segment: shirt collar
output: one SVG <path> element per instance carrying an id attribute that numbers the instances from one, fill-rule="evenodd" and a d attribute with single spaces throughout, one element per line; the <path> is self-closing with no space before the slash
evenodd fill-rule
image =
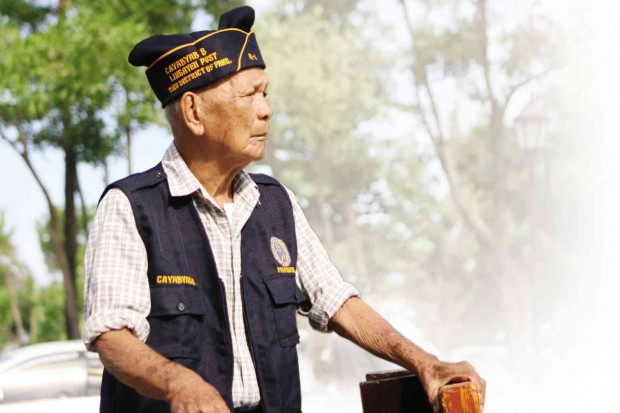
<path id="1" fill-rule="evenodd" d="M 177 197 L 189 195 L 198 192 L 205 199 L 215 206 L 218 206 L 215 201 L 192 173 L 178 151 L 174 143 L 171 143 L 164 155 L 161 163 L 166 174 L 171 195 Z M 239 196 L 246 202 L 255 202 L 258 198 L 258 186 L 243 169 L 233 180 L 233 198 Z"/>

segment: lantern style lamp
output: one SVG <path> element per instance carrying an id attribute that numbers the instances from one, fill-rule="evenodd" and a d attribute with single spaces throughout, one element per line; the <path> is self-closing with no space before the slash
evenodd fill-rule
<path id="1" fill-rule="evenodd" d="M 545 115 L 542 109 L 541 100 L 532 96 L 521 112 L 515 120 L 517 137 L 518 143 L 521 149 L 527 151 L 535 151 L 540 149 L 545 145 L 550 122 L 549 117 Z"/>

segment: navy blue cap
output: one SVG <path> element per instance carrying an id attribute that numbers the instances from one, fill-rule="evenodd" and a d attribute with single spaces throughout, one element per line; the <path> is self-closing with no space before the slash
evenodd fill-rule
<path id="1" fill-rule="evenodd" d="M 157 35 L 148 38 L 135 45 L 129 55 L 129 62 L 135 66 L 147 66 L 146 74 L 151 87 L 164 107 L 185 92 L 204 87 L 234 72 L 253 67 L 266 68 L 254 34 L 251 30 L 255 17 L 254 10 L 247 5 L 227 12 L 220 17 L 218 30 L 193 32 L 189 34 Z"/>

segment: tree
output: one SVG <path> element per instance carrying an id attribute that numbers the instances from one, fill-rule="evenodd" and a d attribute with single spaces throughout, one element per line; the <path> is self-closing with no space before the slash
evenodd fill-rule
<path id="1" fill-rule="evenodd" d="M 381 84 L 390 68 L 387 58 L 375 42 L 369 27 L 381 28 L 371 15 L 357 9 L 357 1 L 334 2 L 320 1 L 280 1 L 277 7 L 257 22 L 256 32 L 270 80 L 268 99 L 274 114 L 270 122 L 269 148 L 264 162 L 278 179 L 293 189 L 310 223 L 321 239 L 332 259 L 347 280 L 352 281 L 363 290 L 375 284 L 381 273 L 372 272 L 377 265 L 368 247 L 383 237 L 383 230 L 376 231 L 365 219 L 375 213 L 375 185 L 382 179 L 378 153 L 383 143 L 382 138 L 365 126 L 382 118 L 381 108 L 390 100 L 388 94 Z M 363 352 L 352 345 L 327 336 L 315 334 L 300 350 L 313 360 L 314 372 L 323 382 L 342 379 L 342 374 L 352 377 L 363 369 L 376 369 L 376 359 L 360 356 Z M 357 357 L 356 371 L 336 368 Z M 328 364 L 334 368 L 325 369 L 323 364 Z"/>
<path id="2" fill-rule="evenodd" d="M 63 276 L 66 301 L 65 321 L 68 338 L 79 338 L 76 260 L 77 243 L 76 194 L 80 192 L 77 167 L 80 162 L 94 163 L 101 162 L 108 156 L 118 151 L 118 135 L 104 127 L 103 111 L 109 104 L 112 94 L 108 83 L 115 70 L 114 55 L 129 43 L 129 33 L 135 30 L 125 25 L 112 26 L 111 15 L 95 14 L 77 5 L 62 1 L 53 9 L 22 3 L 23 6 L 37 11 L 31 21 L 21 21 L 19 16 L 3 21 L 2 31 L 7 45 L 6 49 L 15 52 L 3 55 L 2 62 L 8 73 L 2 85 L 4 98 L 0 113 L 2 138 L 14 147 L 27 165 L 45 197 L 50 215 L 50 230 L 55 258 Z M 65 172 L 64 216 L 60 225 L 56 205 L 31 159 L 31 150 L 48 148 L 59 149 L 64 154 Z M 69 7 L 74 8 L 75 13 L 69 13 Z"/>
<path id="3" fill-rule="evenodd" d="M 33 1 L 0 1 L 0 15 L 4 16 L 0 24 L 5 52 L 0 59 L 5 74 L 0 81 L 0 137 L 11 145 L 24 161 L 45 198 L 49 214 L 49 233 L 56 263 L 62 274 L 65 293 L 65 319 L 67 338 L 79 337 L 77 286 L 78 222 L 76 208 L 76 195 L 80 195 L 82 214 L 86 217 L 86 209 L 80 187 L 78 168 L 79 163 L 105 165 L 107 157 L 121 153 L 121 136 L 125 137 L 129 149 L 132 135 L 138 128 L 156 121 L 154 107 L 156 103 L 144 81 L 144 76 L 139 69 L 131 68 L 121 56 L 126 56 L 136 42 L 160 30 L 188 29 L 195 12 L 195 3 L 188 0 L 173 2 L 156 1 L 146 4 L 136 1 L 91 2 L 83 0 L 61 0 L 50 6 Z M 58 208 L 41 176 L 40 166 L 34 165 L 31 155 L 33 150 L 47 150 L 52 148 L 63 152 L 65 170 L 64 213 L 59 217 Z M 223 7 L 240 2 L 210 2 L 207 11 L 219 10 Z"/>
<path id="4" fill-rule="evenodd" d="M 507 325 L 511 344 L 515 349 L 523 344 L 530 327 L 531 270 L 523 259 L 523 249 L 532 239 L 532 217 L 522 214 L 515 200 L 528 191 L 517 166 L 525 154 L 520 152 L 506 118 L 515 97 L 534 82 L 540 81 L 558 65 L 552 24 L 533 9 L 524 21 L 509 24 L 491 19 L 492 2 L 486 0 L 435 2 L 399 0 L 409 37 L 409 65 L 414 96 L 411 108 L 432 145 L 450 201 L 450 208 L 442 211 L 442 221 L 450 223 L 446 229 L 465 228 L 470 250 L 461 256 L 462 268 L 471 263 L 488 289 L 479 288 L 480 297 L 493 296 L 492 291 L 501 291 L 494 304 L 505 308 L 509 315 L 503 322 Z M 459 106 L 476 113 L 476 120 L 463 127 Z M 446 92 L 447 88 L 453 99 L 438 99 L 438 91 Z M 549 239 L 542 228 L 534 228 L 539 237 Z"/>
<path id="5" fill-rule="evenodd" d="M 29 323 L 29 331 L 30 343 L 35 343 L 62 340 L 67 339 L 63 315 L 64 301 L 65 291 L 61 282 L 54 282 L 42 288 L 34 288 L 29 296 L 32 301 L 28 319 Z"/>
<path id="6" fill-rule="evenodd" d="M 428 327 L 432 326 L 435 343 L 446 349 L 469 334 L 462 319 L 468 315 L 493 326 L 484 332 L 491 335 L 505 325 L 513 348 L 524 342 L 529 328 L 532 267 L 525 254 L 535 240 L 544 240 L 536 247 L 551 248 L 552 238 L 536 218 L 522 210 L 522 200 L 532 194 L 520 166 L 529 155 L 519 149 L 507 118 L 516 101 L 532 84 L 541 83 L 559 64 L 553 23 L 533 10 L 523 19 L 498 21 L 488 1 L 398 1 L 409 44 L 384 66 L 385 54 L 377 51 L 376 41 L 386 41 L 380 24 L 367 18 L 356 2 L 336 3 L 319 1 L 281 1 L 265 27 L 258 30 L 271 81 L 269 100 L 274 110 L 271 126 L 275 149 L 266 160 L 273 172 L 296 190 L 310 220 L 344 275 L 362 287 L 372 284 L 374 294 L 398 296 L 414 301 Z M 396 107 L 418 120 L 403 144 L 395 136 L 370 134 L 364 121 L 377 122 Z M 408 70 L 412 99 L 398 103 L 384 97 L 389 84 L 398 84 L 388 67 Z M 488 312 L 489 303 L 509 311 L 504 319 L 505 311 Z"/>
<path id="7" fill-rule="evenodd" d="M 11 232 L 5 228 L 5 222 L 4 213 L 0 212 L 0 349 L 6 344 L 6 340 L 14 340 L 22 344 L 28 341 L 26 328 L 20 307 L 20 292 L 22 287 L 29 277 L 28 270 L 20 261 L 17 256 L 16 250 L 11 240 Z"/>
<path id="8" fill-rule="evenodd" d="M 362 30 L 368 16 L 358 13 L 362 20 L 355 25 L 333 23 L 337 16 L 354 13 L 355 9 L 345 11 L 339 8 L 333 12 L 328 8 L 308 2 L 296 9 L 300 2 L 289 2 L 258 23 L 259 41 L 268 66 L 267 71 L 271 79 L 269 97 L 274 113 L 270 128 L 276 150 L 269 152 L 265 161 L 273 170 L 274 175 L 293 187 L 321 238 L 342 270 L 351 278 L 363 283 L 369 283 L 365 260 L 363 238 L 358 226 L 358 200 L 376 179 L 377 168 L 369 150 L 372 145 L 371 134 L 362 127 L 377 115 L 379 106 L 386 96 L 380 85 L 380 77 L 386 65 L 384 57 Z"/>
<path id="9" fill-rule="evenodd" d="M 218 16 L 224 12 L 242 4 L 242 0 L 219 0 L 215 1 L 203 0 L 196 1 L 192 0 L 158 0 L 146 2 L 126 0 L 115 0 L 106 2 L 96 2 L 88 6 L 97 14 L 108 13 L 113 10 L 117 19 L 127 19 L 144 27 L 142 37 L 155 34 L 187 32 L 191 30 L 191 25 L 199 10 L 210 16 Z M 112 109 L 115 113 L 115 117 L 119 134 L 125 138 L 125 155 L 127 159 L 127 173 L 132 174 L 132 157 L 131 148 L 133 135 L 139 130 L 156 121 L 159 103 L 154 98 L 153 94 L 146 84 L 143 73 L 128 64 L 119 65 L 119 72 L 114 87 L 116 94 L 116 99 Z M 134 43 L 142 38 L 136 36 Z M 130 49 L 122 51 L 127 55 Z"/>

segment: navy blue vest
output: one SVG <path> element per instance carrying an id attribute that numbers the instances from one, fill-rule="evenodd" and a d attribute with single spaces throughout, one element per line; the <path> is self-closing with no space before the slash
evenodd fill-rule
<path id="1" fill-rule="evenodd" d="M 151 311 L 148 317 L 150 333 L 146 343 L 162 355 L 194 371 L 217 389 L 232 410 L 233 357 L 224 286 L 218 275 L 208 237 L 201 222 L 191 196 L 171 197 L 164 169 L 160 164 L 150 170 L 131 176 L 112 184 L 106 189 L 119 188 L 128 196 L 139 232 L 146 247 L 151 301 Z M 241 247 L 242 293 L 246 331 L 255 364 L 263 407 L 266 413 L 293 413 L 302 411 L 296 345 L 299 341 L 295 317 L 296 307 L 307 299 L 296 285 L 294 269 L 298 258 L 292 206 L 286 190 L 274 179 L 264 175 L 251 175 L 259 187 L 260 200 L 242 230 Z M 102 383 L 100 412 L 157 413 L 171 411 L 167 403 L 144 397 L 119 381 L 106 371 Z"/>

